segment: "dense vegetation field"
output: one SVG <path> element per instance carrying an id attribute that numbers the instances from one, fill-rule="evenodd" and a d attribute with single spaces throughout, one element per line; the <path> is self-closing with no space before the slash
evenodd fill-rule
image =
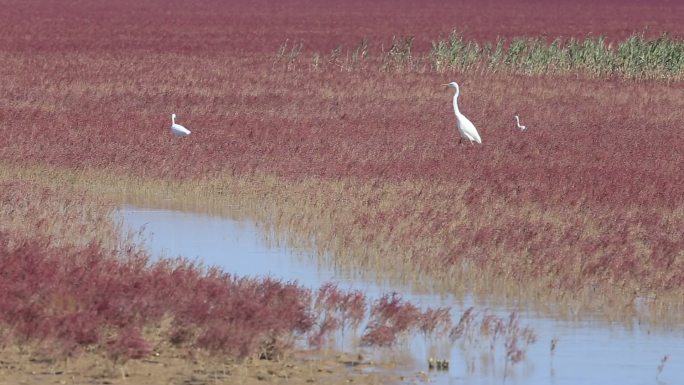
<path id="1" fill-rule="evenodd" d="M 195 193 L 204 199 L 242 204 L 254 218 L 296 234 L 352 266 L 372 267 L 405 279 L 427 277 L 451 292 L 480 292 L 489 298 L 530 299 L 561 313 L 558 299 L 578 302 L 577 308 L 630 320 L 637 315 L 637 301 L 651 306 L 640 318 L 679 323 L 684 317 L 684 224 L 683 121 L 684 5 L 663 1 L 520 1 L 512 5 L 504 1 L 404 1 L 346 2 L 289 0 L 284 2 L 200 1 L 191 6 L 181 1 L 119 1 L 3 2 L 1 6 L 15 21 L 1 26 L 0 155 L 4 179 L 30 179 L 57 189 L 68 183 L 92 191 Z M 438 85 L 455 80 L 461 85 L 460 109 L 477 125 L 483 140 L 482 146 L 459 145 L 451 103 L 452 94 Z M 180 142 L 168 134 L 171 112 L 194 133 Z M 41 243 L 32 241 L 22 253 L 41 255 Z M 521 133 L 515 127 L 515 113 L 529 129 Z M 505 54 L 493 65 L 498 40 Z M 515 37 L 525 37 L 525 45 L 515 52 Z M 25 237 L 44 236 L 25 226 Z"/>
<path id="2" fill-rule="evenodd" d="M 598 4 L 590 0 L 569 1 L 565 0 L 521 0 L 511 4 L 502 0 L 460 1 L 429 0 L 418 2 L 407 0 L 353 1 L 339 2 L 324 0 L 288 0 L 277 4 L 263 0 L 250 2 L 238 0 L 202 0 L 189 7 L 187 2 L 179 0 L 153 0 L 140 3 L 133 0 L 103 1 L 70 0 L 26 3 L 18 0 L 3 0 L 3 8 L 14 21 L 3 26 L 4 33 L 0 40 L 4 49 L 65 51 L 72 50 L 124 50 L 127 57 L 132 51 L 145 50 L 148 54 L 171 52 L 193 55 L 227 52 L 252 57 L 256 53 L 271 53 L 285 39 L 303 41 L 306 45 L 323 51 L 333 49 L 340 45 L 353 45 L 365 37 L 374 42 L 390 43 L 392 36 L 414 36 L 422 49 L 428 48 L 431 42 L 457 29 L 464 32 L 467 38 L 490 42 L 499 37 L 532 36 L 563 37 L 605 34 L 611 40 L 623 39 L 635 32 L 644 31 L 652 37 L 666 31 L 680 37 L 684 31 L 681 21 L 684 11 L 684 6 L 678 2 L 666 0 L 608 0 Z"/>

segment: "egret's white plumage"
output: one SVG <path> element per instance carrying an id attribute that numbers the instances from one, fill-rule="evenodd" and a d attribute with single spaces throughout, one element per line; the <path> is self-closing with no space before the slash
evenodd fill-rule
<path id="1" fill-rule="evenodd" d="M 516 119 L 517 126 L 521 131 L 526 129 L 526 126 L 520 124 L 520 121 L 518 115 L 515 115 L 515 119 Z"/>
<path id="2" fill-rule="evenodd" d="M 453 107 L 457 122 L 457 128 L 461 137 L 460 142 L 464 139 L 481 144 L 482 142 L 479 134 L 473 123 L 466 117 L 461 113 L 459 109 L 457 100 L 459 95 L 459 86 L 456 82 L 449 83 L 443 85 L 456 90 L 453 98 Z"/>
<path id="3" fill-rule="evenodd" d="M 186 128 L 183 126 L 175 123 L 176 113 L 172 114 L 172 122 L 171 131 L 174 136 L 178 137 L 182 137 L 190 135 L 191 131 Z"/>

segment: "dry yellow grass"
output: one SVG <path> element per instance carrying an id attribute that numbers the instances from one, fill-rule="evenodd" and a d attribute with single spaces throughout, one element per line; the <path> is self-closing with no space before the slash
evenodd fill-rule
<path id="1" fill-rule="evenodd" d="M 67 188 L 48 188 L 29 182 L 12 178 L 2 180 L 0 187 L 0 232 L 10 236 L 16 242 L 30 238 L 48 240 L 46 247 L 60 247 L 71 246 L 79 248 L 95 242 L 108 249 L 116 248 L 122 238 L 122 228 L 112 221 L 111 214 L 114 208 L 112 202 L 89 195 L 81 189 Z"/>

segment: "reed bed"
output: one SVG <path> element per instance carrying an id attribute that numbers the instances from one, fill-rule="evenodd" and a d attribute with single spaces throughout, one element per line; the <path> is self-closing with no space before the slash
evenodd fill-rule
<path id="1" fill-rule="evenodd" d="M 421 72 L 456 73 L 467 71 L 475 71 L 487 73 L 502 72 L 527 75 L 572 74 L 594 77 L 621 77 L 637 80 L 650 79 L 681 80 L 684 75 L 684 42 L 664 34 L 656 38 L 646 38 L 644 33 L 635 33 L 621 41 L 608 42 L 604 36 L 595 37 L 590 35 L 580 38 L 556 38 L 550 41 L 541 37 L 517 37 L 509 39 L 497 38 L 495 42 L 485 41 L 465 40 L 462 33 L 454 30 L 448 38 L 432 42 L 432 48 L 428 53 L 414 52 L 414 37 L 393 38 L 389 47 L 371 50 L 368 39 L 363 39 L 356 46 L 344 51 L 341 46 L 327 53 L 315 52 L 309 53 L 301 42 L 284 42 L 274 56 L 274 66 L 291 71 L 304 68 L 313 71 L 335 70 L 344 71 L 371 71 L 375 70 L 404 72 L 411 71 Z"/>
<path id="2" fill-rule="evenodd" d="M 524 38 L 515 38 L 508 42 L 502 38 L 493 43 L 479 43 L 472 41 L 465 41 L 460 33 L 454 32 L 448 39 L 435 42 L 431 52 L 431 64 L 437 71 L 455 70 L 460 71 L 470 68 L 486 68 L 492 71 L 510 71 L 515 73 L 532 74 L 565 73 L 587 73 L 593 76 L 622 76 L 634 79 L 656 78 L 667 79 L 681 79 L 684 71 L 684 42 L 670 37 L 666 33 L 655 39 L 646 39 L 643 33 L 636 33 L 621 41 L 607 44 L 605 36 L 596 37 L 588 36 L 583 39 L 570 38 L 565 40 L 557 38 L 549 42 L 540 37 Z"/>

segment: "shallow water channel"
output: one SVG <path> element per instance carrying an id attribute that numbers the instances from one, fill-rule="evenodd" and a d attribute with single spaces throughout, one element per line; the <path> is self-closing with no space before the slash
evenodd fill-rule
<path id="1" fill-rule="evenodd" d="M 511 311 L 519 311 L 521 326 L 533 327 L 538 341 L 529 347 L 525 360 L 510 367 L 504 377 L 504 360 L 488 357 L 486 352 L 468 352 L 457 345 L 451 346 L 445 341 L 427 341 L 423 335 L 417 336 L 390 351 L 381 353 L 387 358 L 401 361 L 399 372 L 408 377 L 422 371 L 427 373 L 430 383 L 439 384 L 617 384 L 684 384 L 684 327 L 673 331 L 651 330 L 646 326 L 626 327 L 597 320 L 569 321 L 545 318 L 524 309 L 488 308 L 491 313 L 507 318 Z M 303 286 L 315 289 L 330 281 L 337 283 L 341 288 L 362 290 L 369 298 L 376 298 L 386 293 L 397 292 L 404 298 L 421 307 L 447 306 L 451 308 L 453 320 L 457 322 L 465 309 L 473 305 L 478 310 L 485 310 L 488 306 L 468 299 L 462 300 L 443 293 L 426 293 L 409 285 L 400 286 L 361 277 L 368 276 L 326 265 L 312 254 L 269 244 L 265 235 L 255 223 L 189 212 L 124 206 L 117 212 L 125 225 L 136 231 L 143 228 L 148 250 L 156 257 L 174 257 L 180 255 L 192 259 L 196 258 L 205 264 L 218 266 L 228 273 L 240 276 L 269 276 L 285 280 L 295 280 Z M 451 360 L 448 371 L 428 371 L 427 359 L 432 356 Z M 550 349 L 552 338 L 558 341 L 553 355 Z M 658 367 L 666 354 L 668 358 L 659 374 Z"/>

